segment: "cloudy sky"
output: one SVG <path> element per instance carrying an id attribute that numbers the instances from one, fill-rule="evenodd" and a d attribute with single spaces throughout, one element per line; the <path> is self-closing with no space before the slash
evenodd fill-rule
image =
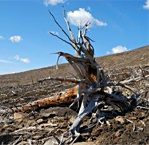
<path id="1" fill-rule="evenodd" d="M 135 49 L 149 44 L 149 0 L 19 0 L 0 0 L 0 74 L 4 74 L 24 71 L 32 69 L 55 65 L 56 61 L 56 55 L 52 54 L 52 53 L 60 51 L 68 52 L 74 54 L 73 50 L 68 45 L 53 37 L 49 35 L 49 31 L 50 31 L 65 38 L 65 37 L 52 20 L 47 10 L 51 10 L 57 19 L 64 28 L 66 28 L 63 18 L 63 5 L 67 12 L 67 18 L 70 22 L 75 33 L 78 26 L 82 27 L 85 23 L 90 22 L 90 29 L 88 35 L 95 41 L 93 45 L 95 49 L 96 56 L 100 56 L 112 54 Z M 63 58 L 60 62 L 65 62 Z"/>

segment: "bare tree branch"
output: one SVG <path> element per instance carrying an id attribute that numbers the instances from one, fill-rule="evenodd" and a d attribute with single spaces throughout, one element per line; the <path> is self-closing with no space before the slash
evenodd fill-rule
<path id="1" fill-rule="evenodd" d="M 49 13 L 52 17 L 54 21 L 57 25 L 67 37 L 70 41 L 70 38 L 68 34 L 66 32 L 58 22 L 55 17 L 49 9 Z"/>
<path id="2" fill-rule="evenodd" d="M 75 43 L 71 39 L 65 30 L 62 28 L 62 26 L 58 23 L 58 21 L 56 20 L 55 16 L 52 14 L 52 12 L 49 10 L 49 13 L 52 17 L 54 21 L 57 25 L 62 31 L 66 36 L 69 40 L 71 43 L 67 43 L 67 41 L 66 40 L 64 42 L 65 42 L 70 45 L 71 44 L 71 46 L 77 51 L 77 49 L 76 48 L 75 45 L 74 45 Z M 58 35 L 59 39 L 61 39 L 63 41 L 64 39 L 61 38 Z M 53 35 L 53 33 L 52 33 L 53 36 L 55 36 L 55 34 Z M 57 37 L 57 35 L 56 36 Z M 72 44 L 71 43 L 72 43 Z"/>
<path id="3" fill-rule="evenodd" d="M 72 46 L 72 44 L 66 40 L 62 38 L 56 34 L 52 32 L 49 32 L 51 35 L 56 37 L 66 43 Z"/>
<path id="4" fill-rule="evenodd" d="M 71 41 L 73 41 L 75 44 L 76 40 L 75 42 L 75 37 L 71 29 L 69 21 L 67 20 L 65 8 L 64 10 L 64 19 L 67 26 L 68 32 L 69 32 Z"/>

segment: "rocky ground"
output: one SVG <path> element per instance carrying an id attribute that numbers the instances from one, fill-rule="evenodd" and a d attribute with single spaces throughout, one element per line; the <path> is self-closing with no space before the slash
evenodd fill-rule
<path id="1" fill-rule="evenodd" d="M 1 76 L 0 79 L 0 132 L 0 145 L 53 145 L 56 141 L 55 137 L 60 138 L 63 133 L 67 131 L 69 127 L 73 122 L 77 114 L 75 110 L 70 109 L 67 105 L 51 107 L 52 108 L 45 108 L 26 113 L 19 112 L 15 113 L 10 110 L 12 108 L 21 106 L 38 99 L 49 97 L 53 96 L 73 86 L 73 84 L 47 80 L 41 83 L 37 80 L 45 77 L 42 73 L 41 77 L 31 78 L 34 80 L 30 81 L 18 82 L 16 74 L 12 77 L 8 76 Z M 114 67 L 121 63 L 113 64 L 113 68 L 108 66 L 110 62 L 104 62 L 105 71 L 109 76 L 111 80 L 115 80 L 119 81 L 127 79 L 136 78 L 143 78 L 141 79 L 137 79 L 128 85 L 135 88 L 137 92 L 141 92 L 140 100 L 137 104 L 143 108 L 136 107 L 133 111 L 129 112 L 122 116 L 116 116 L 109 119 L 107 123 L 103 124 L 99 124 L 93 128 L 93 130 L 88 133 L 82 133 L 82 137 L 80 137 L 75 145 L 83 145 L 116 144 L 149 144 L 149 81 L 149 77 L 143 77 L 142 76 L 149 76 L 149 65 L 146 57 L 148 56 L 147 51 L 141 54 L 143 55 L 141 56 L 139 62 L 136 56 L 136 64 L 134 60 L 135 65 L 121 65 L 121 67 Z M 53 70 L 53 76 L 63 76 L 67 74 L 68 78 L 73 75 L 67 72 L 72 69 L 69 69 L 64 65 L 60 67 L 60 70 Z M 84 127 L 88 122 L 88 116 L 84 120 Z M 33 72 L 31 76 L 34 76 Z M 120 62 L 123 63 L 122 59 Z M 120 58 L 124 58 L 125 54 L 124 56 Z M 149 46 L 146 50 L 148 50 Z"/>

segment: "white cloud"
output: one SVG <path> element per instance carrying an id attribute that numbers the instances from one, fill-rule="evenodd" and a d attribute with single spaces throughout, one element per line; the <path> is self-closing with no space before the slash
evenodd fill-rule
<path id="1" fill-rule="evenodd" d="M 18 55 L 17 55 L 13 58 L 16 60 L 26 64 L 30 63 L 30 62 L 29 58 L 23 58 Z"/>
<path id="2" fill-rule="evenodd" d="M 30 60 L 27 58 L 21 58 L 20 61 L 26 64 L 30 63 Z"/>
<path id="3" fill-rule="evenodd" d="M 2 59 L 0 59 L 0 63 L 8 64 L 12 64 L 14 62 L 6 60 Z"/>
<path id="4" fill-rule="evenodd" d="M 44 0 L 44 3 L 46 6 L 50 5 L 54 5 L 52 6 L 56 5 L 60 3 L 64 3 L 64 0 Z"/>
<path id="5" fill-rule="evenodd" d="M 124 46 L 120 45 L 117 46 L 111 49 L 111 51 L 107 51 L 107 54 L 112 54 L 121 53 L 129 50 Z"/>
<path id="6" fill-rule="evenodd" d="M 76 26 L 81 26 L 82 28 L 85 24 L 90 23 L 90 27 L 94 25 L 101 26 L 105 26 L 108 24 L 104 22 L 97 19 L 93 17 L 91 13 L 87 11 L 83 8 L 79 8 L 79 10 L 71 11 L 67 12 L 67 18 L 70 23 Z"/>
<path id="7" fill-rule="evenodd" d="M 13 43 L 19 43 L 22 39 L 22 37 L 18 35 L 15 35 L 10 37 L 10 41 Z"/>
<path id="8" fill-rule="evenodd" d="M 5 37 L 0 35 L 0 40 L 3 40 L 4 38 Z"/>
<path id="9" fill-rule="evenodd" d="M 149 0 L 146 0 L 145 5 L 143 5 L 144 10 L 145 9 L 148 9 L 149 11 Z"/>

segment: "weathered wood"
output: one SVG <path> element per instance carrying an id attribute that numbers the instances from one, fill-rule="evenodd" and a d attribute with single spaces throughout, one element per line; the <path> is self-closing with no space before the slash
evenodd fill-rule
<path id="1" fill-rule="evenodd" d="M 76 86 L 70 89 L 66 90 L 66 92 L 62 93 L 58 94 L 60 95 L 53 96 L 46 98 L 41 99 L 30 103 L 23 106 L 22 107 L 12 108 L 13 111 L 18 112 L 27 112 L 35 110 L 42 108 L 50 107 L 54 106 L 58 106 L 64 104 L 68 104 L 72 103 L 75 98 L 76 98 L 78 91 L 78 86 Z"/>

